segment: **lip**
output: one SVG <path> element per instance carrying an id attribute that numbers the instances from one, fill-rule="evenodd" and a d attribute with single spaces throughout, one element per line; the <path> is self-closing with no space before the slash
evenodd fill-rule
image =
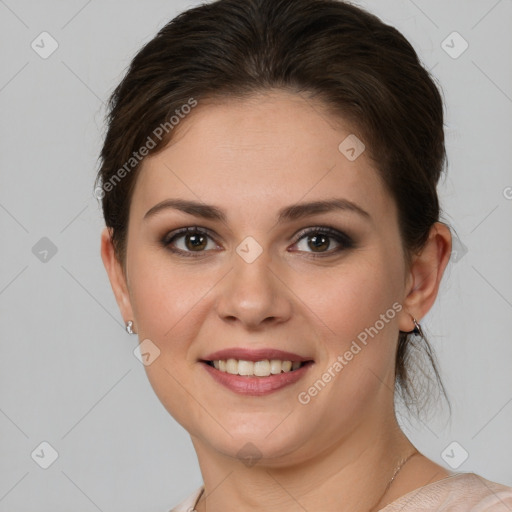
<path id="1" fill-rule="evenodd" d="M 298 369 L 291 371 L 273 375 L 266 377 L 256 377 L 236 375 L 220 371 L 206 363 L 204 360 L 200 362 L 201 366 L 219 383 L 234 392 L 243 395 L 262 396 L 275 392 L 296 382 L 305 376 L 309 369 L 314 364 L 311 359 L 302 359 L 309 361 Z M 282 354 L 288 354 L 280 351 L 272 351 L 273 353 L 278 352 Z M 219 353 L 215 353 L 213 355 L 217 358 Z M 254 351 L 250 354 L 254 356 Z M 249 361 L 254 359 L 245 359 Z"/>
<path id="2" fill-rule="evenodd" d="M 217 351 L 210 354 L 201 359 L 203 361 L 209 361 L 233 359 L 251 361 L 253 362 L 267 359 L 277 359 L 285 361 L 286 360 L 303 362 L 312 360 L 312 357 L 306 357 L 293 353 L 271 348 L 252 349 L 248 349 L 240 347 L 234 347 Z"/>

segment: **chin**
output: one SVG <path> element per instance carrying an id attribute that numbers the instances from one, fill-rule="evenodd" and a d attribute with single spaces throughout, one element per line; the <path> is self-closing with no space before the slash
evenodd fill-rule
<path id="1" fill-rule="evenodd" d="M 303 427 L 290 429 L 291 424 L 285 425 L 288 420 L 283 421 L 283 416 L 277 421 L 264 421 L 253 414 L 255 420 L 251 423 L 237 423 L 233 421 L 232 427 L 229 422 L 223 425 L 227 431 L 220 429 L 215 430 L 217 435 L 213 436 L 211 428 L 199 428 L 198 432 L 192 434 L 193 429 L 187 426 L 195 446 L 198 442 L 203 447 L 207 447 L 208 451 L 213 450 L 228 457 L 238 459 L 245 465 L 249 467 L 255 464 L 273 466 L 285 466 L 291 464 L 295 464 L 300 460 L 301 456 L 305 457 L 305 452 L 309 436 Z"/>

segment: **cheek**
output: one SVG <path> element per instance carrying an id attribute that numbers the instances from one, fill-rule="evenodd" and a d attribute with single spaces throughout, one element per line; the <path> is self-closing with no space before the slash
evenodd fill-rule
<path id="1" fill-rule="evenodd" d="M 328 403 L 343 404 L 344 410 L 354 413 L 365 408 L 375 397 L 384 383 L 392 389 L 394 376 L 393 372 L 397 334 L 398 313 L 401 309 L 399 289 L 400 261 L 386 259 L 384 251 L 369 251 L 357 259 L 357 263 L 340 267 L 327 275 L 317 274 L 316 279 L 308 280 L 309 289 L 315 292 L 309 294 L 307 305 L 319 318 L 318 324 L 327 326 L 323 340 L 326 356 L 315 377 L 326 383 L 326 392 L 322 391 L 316 403 L 319 408 Z M 298 294 L 305 297 L 306 287 Z M 318 387 L 323 389 L 321 382 Z"/>
<path id="2" fill-rule="evenodd" d="M 399 273 L 398 265 L 392 264 L 380 257 L 374 257 L 368 253 L 360 257 L 354 256 L 353 261 L 328 270 L 324 269 L 317 270 L 313 273 L 305 271 L 297 273 L 291 286 L 315 315 L 320 327 L 323 323 L 331 343 L 330 351 L 342 349 L 367 328 L 372 327 L 385 314 L 386 327 L 396 322 L 396 311 L 391 306 L 400 299 L 397 277 Z M 381 321 L 377 327 L 382 328 Z"/>
<path id="3" fill-rule="evenodd" d="M 391 268 L 387 262 L 377 259 L 361 261 L 356 265 L 348 266 L 324 278 L 319 276 L 309 284 L 317 291 L 310 295 L 307 304 L 318 317 L 318 327 L 326 325 L 322 341 L 326 354 L 315 373 L 302 388 L 301 403 L 306 403 L 313 417 L 323 417 L 326 425 L 334 425 L 333 430 L 326 431 L 326 436 L 337 436 L 340 423 L 347 427 L 366 411 L 388 404 L 393 397 L 389 390 L 394 388 L 394 366 L 397 331 L 398 313 L 401 308 L 395 274 L 399 272 L 399 267 Z"/>
<path id="4" fill-rule="evenodd" d="M 194 273 L 189 270 L 180 270 L 166 262 L 164 258 L 156 258 L 149 255 L 135 254 L 132 260 L 131 284 L 132 296 L 132 305 L 137 322 L 140 341 L 149 339 L 158 347 L 159 355 L 145 369 L 150 384 L 161 403 L 174 418 L 187 429 L 193 429 L 205 419 L 201 417 L 201 408 L 192 407 L 186 408 L 182 405 L 192 400 L 190 392 L 193 388 L 193 370 L 196 363 L 190 350 L 191 341 L 197 338 L 204 319 L 205 310 L 211 307 L 208 293 L 214 286 L 217 280 L 208 272 Z"/>
<path id="5" fill-rule="evenodd" d="M 172 265 L 159 250 L 156 255 L 150 251 L 141 251 L 133 254 L 131 275 L 132 305 L 139 327 L 139 333 L 149 338 L 153 338 L 161 343 L 164 350 L 173 349 L 179 350 L 181 346 L 180 341 L 186 331 L 189 338 L 197 324 L 195 320 L 202 306 L 202 297 L 207 297 L 208 292 L 215 284 L 215 278 L 208 272 L 193 272 L 190 267 L 182 268 Z"/>

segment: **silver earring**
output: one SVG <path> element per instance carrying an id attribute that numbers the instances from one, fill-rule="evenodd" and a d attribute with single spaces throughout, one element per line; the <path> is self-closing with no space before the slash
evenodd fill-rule
<path id="1" fill-rule="evenodd" d="M 411 317 L 413 321 L 414 325 L 414 329 L 411 331 L 399 331 L 406 334 L 410 334 L 419 335 L 420 337 L 424 337 L 424 335 L 422 329 L 420 325 L 417 321 L 413 316 L 409 314 Z"/>
<path id="2" fill-rule="evenodd" d="M 414 323 L 414 329 L 409 333 L 413 334 L 418 335 L 421 337 L 423 337 L 423 333 L 422 329 L 420 325 L 415 318 L 411 315 L 412 318 Z"/>
<path id="3" fill-rule="evenodd" d="M 135 332 L 133 330 L 133 321 L 129 320 L 131 321 L 126 322 L 126 326 L 125 327 L 127 332 L 131 335 L 135 334 Z"/>

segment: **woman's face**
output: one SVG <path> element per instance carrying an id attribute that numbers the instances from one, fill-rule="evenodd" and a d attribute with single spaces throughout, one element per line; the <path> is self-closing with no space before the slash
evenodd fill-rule
<path id="1" fill-rule="evenodd" d="M 197 106 L 182 123 L 172 144 L 144 161 L 131 204 L 127 246 L 128 305 L 123 312 L 126 319 L 133 319 L 140 341 L 149 340 L 146 371 L 154 391 L 171 415 L 189 431 L 197 448 L 236 457 L 279 458 L 269 464 L 304 461 L 349 436 L 366 436 L 393 416 L 394 358 L 398 329 L 412 330 L 411 317 L 401 307 L 410 287 L 403 257 L 395 205 L 365 150 L 355 144 L 349 125 L 342 129 L 313 102 L 283 91 L 241 101 Z M 272 363 L 227 363 L 227 368 L 235 373 L 280 371 L 269 376 L 237 376 L 206 364 L 206 359 L 278 360 Z M 170 206 L 148 214 L 156 205 L 171 200 L 197 204 L 184 210 Z M 279 360 L 308 361 L 306 365 L 288 373 Z M 337 201 L 338 206 L 307 208 L 304 204 Z M 171 241 L 177 229 L 198 227 L 202 231 L 178 235 Z M 223 215 L 223 221 L 212 214 L 211 208 Z M 293 356 L 266 351 L 285 351 Z M 216 351 L 228 351 L 213 357 Z"/>

